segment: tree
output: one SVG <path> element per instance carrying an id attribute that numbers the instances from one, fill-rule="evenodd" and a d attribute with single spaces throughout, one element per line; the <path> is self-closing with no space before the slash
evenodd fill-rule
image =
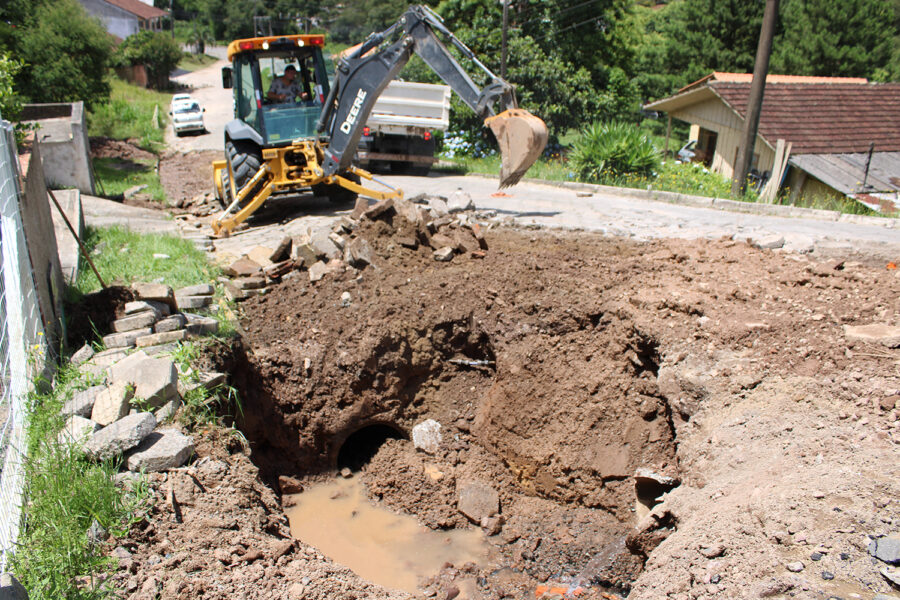
<path id="1" fill-rule="evenodd" d="M 360 1 L 345 2 L 343 10 L 336 17 L 329 27 L 329 32 L 335 41 L 351 44 L 362 42 L 371 33 L 383 30 L 398 20 L 406 10 L 410 3 L 406 0 L 380 0 Z"/>
<path id="2" fill-rule="evenodd" d="M 0 117 L 9 121 L 13 121 L 17 120 L 22 105 L 21 100 L 14 87 L 14 79 L 17 74 L 23 67 L 23 63 L 13 58 L 7 54 L 0 54 Z"/>
<path id="3" fill-rule="evenodd" d="M 894 23 L 894 11 L 890 0 L 833 0 L 826 2 L 815 0 L 786 0 L 782 8 L 783 33 L 774 43 L 771 71 L 801 75 L 870 77 L 890 61 L 896 27 Z"/>
<path id="4" fill-rule="evenodd" d="M 82 100 L 89 106 L 105 100 L 109 94 L 109 86 L 106 77 L 107 64 L 111 53 L 112 40 L 99 21 L 88 16 L 80 4 L 74 0 L 53 0 L 39 4 L 31 14 L 24 17 L 24 22 L 15 34 L 15 48 L 17 56 L 27 64 L 18 75 L 16 81 L 22 95 L 29 102 L 70 102 Z"/>
<path id="5" fill-rule="evenodd" d="M 144 30 L 130 36 L 120 45 L 116 52 L 117 62 L 133 65 L 141 64 L 145 66 L 150 83 L 158 88 L 164 88 L 168 83 L 168 76 L 182 58 L 182 52 L 178 44 L 167 34 Z"/>

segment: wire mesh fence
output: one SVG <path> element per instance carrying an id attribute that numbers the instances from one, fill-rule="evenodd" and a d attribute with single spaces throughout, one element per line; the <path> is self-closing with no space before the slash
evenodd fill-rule
<path id="1" fill-rule="evenodd" d="M 13 128 L 8 122 L 0 121 L 0 321 L 0 434 L 0 573 L 5 573 L 22 523 L 22 514 L 26 441 L 26 404 L 33 363 L 31 359 L 43 350 L 43 329 L 33 274 L 27 250 L 20 211 L 22 190 L 20 185 L 19 166 Z"/>

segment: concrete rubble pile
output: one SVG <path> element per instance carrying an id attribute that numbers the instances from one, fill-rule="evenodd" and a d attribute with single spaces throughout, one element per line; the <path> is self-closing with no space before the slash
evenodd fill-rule
<path id="1" fill-rule="evenodd" d="M 414 251 L 426 247 L 435 261 L 448 262 L 461 255 L 484 259 L 488 247 L 481 226 L 470 212 L 476 208 L 469 195 L 459 191 L 450 199 L 439 196 L 420 195 L 409 199 L 389 199 L 370 205 L 368 199 L 360 198 L 351 214 L 343 217 L 331 227 L 314 228 L 303 235 L 283 238 L 275 249 L 257 246 L 223 269 L 227 277 L 220 278 L 228 298 L 237 301 L 267 293 L 268 286 L 303 270 L 313 283 L 328 275 L 340 273 L 348 269 L 361 270 L 376 263 L 377 257 L 370 243 L 359 231 L 363 223 L 384 220 L 392 222 L 391 235 L 399 248 Z"/>
<path id="2" fill-rule="evenodd" d="M 193 439 L 172 426 L 159 427 L 173 419 L 182 404 L 182 398 L 195 387 L 204 386 L 211 391 L 226 380 L 223 373 L 200 373 L 190 385 L 181 384 L 176 364 L 164 354 L 177 348 L 177 343 L 190 337 L 213 334 L 219 329 L 216 319 L 190 313 L 177 312 L 179 306 L 199 307 L 208 305 L 212 299 L 212 285 L 192 286 L 175 291 L 166 285 L 139 283 L 133 285 L 134 296 L 139 299 L 125 304 L 125 315 L 112 322 L 113 333 L 102 338 L 108 349 L 97 353 L 87 344 L 72 356 L 71 362 L 100 384 L 72 393 L 60 411 L 66 422 L 58 437 L 59 442 L 96 460 L 105 460 L 121 456 L 130 471 L 161 471 L 182 466 L 194 453 Z"/>

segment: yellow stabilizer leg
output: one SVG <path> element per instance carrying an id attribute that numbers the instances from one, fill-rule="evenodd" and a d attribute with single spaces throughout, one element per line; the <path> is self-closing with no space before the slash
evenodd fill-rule
<path id="1" fill-rule="evenodd" d="M 339 175 L 335 175 L 325 180 L 325 183 L 335 183 L 349 190 L 377 200 L 398 199 L 403 197 L 403 191 L 399 188 L 394 188 L 374 178 L 371 173 L 360 168 L 351 166 L 349 170 L 350 172 L 370 181 L 374 181 L 388 188 L 388 191 L 378 191 L 365 187 Z"/>
<path id="2" fill-rule="evenodd" d="M 233 231 L 235 227 L 244 221 L 260 207 L 271 194 L 272 190 L 271 182 L 267 182 L 263 187 L 250 202 L 235 214 L 233 216 L 213 221 L 211 225 L 215 234 L 227 236 Z M 244 200 L 244 196 L 260 182 L 265 177 L 269 175 L 269 171 L 268 167 L 264 165 L 242 189 L 238 196 L 238 204 Z"/>

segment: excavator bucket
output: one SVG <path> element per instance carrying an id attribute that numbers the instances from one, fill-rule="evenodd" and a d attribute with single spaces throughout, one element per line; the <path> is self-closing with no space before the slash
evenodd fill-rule
<path id="1" fill-rule="evenodd" d="M 499 144 L 501 155 L 500 189 L 517 183 L 540 156 L 548 140 L 548 129 L 543 121 L 526 110 L 517 108 L 504 111 L 497 115 L 485 119 L 485 123 L 493 132 Z"/>

